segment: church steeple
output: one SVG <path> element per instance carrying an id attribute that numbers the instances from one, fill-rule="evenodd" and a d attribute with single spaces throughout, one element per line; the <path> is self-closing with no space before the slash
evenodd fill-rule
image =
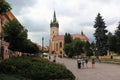
<path id="1" fill-rule="evenodd" d="M 59 27 L 58 21 L 57 20 L 55 11 L 54 10 L 53 20 L 51 22 L 50 27 Z"/>
<path id="2" fill-rule="evenodd" d="M 50 28 L 50 38 L 51 42 L 54 36 L 58 36 L 59 34 L 59 25 L 56 18 L 56 14 L 54 10 L 53 19 L 52 21 L 51 19 Z"/>
<path id="3" fill-rule="evenodd" d="M 56 14 L 54 10 L 53 22 L 57 22 L 56 18 Z"/>
<path id="4" fill-rule="evenodd" d="M 82 36 L 84 34 L 82 30 L 81 33 Z"/>

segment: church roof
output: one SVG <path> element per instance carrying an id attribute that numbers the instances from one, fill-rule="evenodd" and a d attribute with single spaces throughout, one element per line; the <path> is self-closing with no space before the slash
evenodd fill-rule
<path id="1" fill-rule="evenodd" d="M 74 38 L 72 39 L 79 38 L 82 40 L 89 40 L 86 35 L 82 34 L 84 35 L 78 34 L 72 34 L 71 36 Z M 53 41 L 62 40 L 64 40 L 64 35 L 61 35 L 53 37 Z"/>
<path id="2" fill-rule="evenodd" d="M 64 35 L 60 35 L 58 36 L 54 36 L 52 40 L 55 41 L 60 40 L 64 40 Z"/>
<path id="3" fill-rule="evenodd" d="M 78 34 L 74 34 L 72 35 L 73 39 L 78 38 L 80 38 L 82 40 L 88 40 L 87 36 L 83 34 L 84 35 Z"/>

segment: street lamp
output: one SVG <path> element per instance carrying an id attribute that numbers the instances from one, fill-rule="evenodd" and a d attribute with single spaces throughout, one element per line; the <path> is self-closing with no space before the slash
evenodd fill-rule
<path id="1" fill-rule="evenodd" d="M 44 51 L 44 37 L 42 37 L 42 54 Z"/>

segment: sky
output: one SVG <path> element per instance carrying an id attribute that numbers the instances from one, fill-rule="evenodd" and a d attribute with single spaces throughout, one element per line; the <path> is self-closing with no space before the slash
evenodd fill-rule
<path id="1" fill-rule="evenodd" d="M 50 23 L 53 18 L 53 14 L 55 9 L 57 20 L 59 23 L 59 33 L 60 35 L 64 35 L 67 32 L 71 34 L 76 34 L 81 33 L 81 31 L 89 38 L 90 42 L 94 41 L 95 39 L 93 35 L 95 32 L 95 28 L 93 27 L 95 23 L 95 18 L 96 18 L 98 13 L 100 13 L 105 22 L 107 27 L 106 29 L 110 32 L 114 33 L 118 26 L 118 24 L 120 20 L 120 0 L 5 0 L 9 2 L 12 8 L 12 12 L 23 26 L 28 30 L 28 38 L 32 41 L 41 45 L 42 43 L 42 37 L 44 37 L 44 45 L 49 45 L 50 29 Z"/>

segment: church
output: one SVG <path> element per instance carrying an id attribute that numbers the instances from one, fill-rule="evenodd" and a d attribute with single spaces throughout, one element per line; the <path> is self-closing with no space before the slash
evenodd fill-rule
<path id="1" fill-rule="evenodd" d="M 54 12 L 53 19 L 50 24 L 50 43 L 49 47 L 50 45 L 49 50 L 50 54 L 56 54 L 58 56 L 63 57 L 65 54 L 63 49 L 64 47 L 64 35 L 59 35 L 59 24 L 57 20 L 55 10 Z M 87 36 L 85 34 L 84 35 L 82 31 L 81 34 L 71 34 L 71 35 L 73 39 L 78 38 L 79 38 L 83 41 L 88 41 L 89 40 Z"/>

